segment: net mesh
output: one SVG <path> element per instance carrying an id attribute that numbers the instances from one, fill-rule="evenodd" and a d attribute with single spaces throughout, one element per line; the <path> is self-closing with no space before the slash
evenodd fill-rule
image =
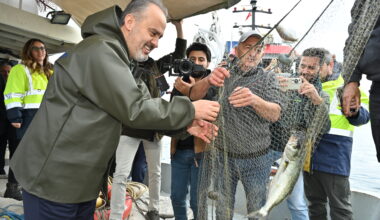
<path id="1" fill-rule="evenodd" d="M 323 133 L 327 132 L 330 126 L 328 113 L 329 107 L 329 96 L 323 93 L 320 78 L 316 77 L 308 79 L 323 100 L 321 104 L 314 104 L 310 98 L 301 94 L 296 90 L 284 89 L 281 80 L 275 73 L 264 71 L 260 68 L 249 68 L 242 63 L 245 58 L 255 60 L 251 56 L 257 45 L 254 45 L 240 60 L 236 59 L 231 63 L 230 73 L 231 77 L 225 80 L 223 87 L 217 89 L 217 101 L 222 105 L 216 124 L 219 128 L 219 133 L 215 140 L 206 147 L 201 171 L 199 175 L 198 200 L 198 219 L 208 219 L 216 217 L 216 219 L 233 219 L 236 192 L 238 181 L 242 184 L 245 194 L 245 203 L 248 213 L 256 212 L 272 199 L 268 197 L 278 197 L 271 206 L 274 206 L 283 200 L 291 192 L 300 172 L 311 163 L 309 158 Z M 344 51 L 343 75 L 345 79 L 349 77 L 356 65 L 380 12 L 380 5 L 378 0 L 370 1 L 356 1 L 353 11 L 354 22 L 351 28 L 351 33 Z M 247 89 L 254 95 L 265 101 L 260 104 L 275 103 L 281 107 L 281 114 L 277 120 L 275 111 L 265 111 L 253 106 L 235 107 L 231 104 L 229 99 L 234 92 Z M 282 156 L 279 169 L 288 168 L 293 175 L 280 184 L 287 186 L 282 191 L 275 195 L 273 182 L 269 186 L 271 168 L 274 162 Z M 289 151 L 291 155 L 283 155 L 284 150 Z M 299 77 L 299 72 L 291 77 Z M 273 181 L 277 181 L 280 179 L 275 177 Z M 326 57 L 319 57 L 322 61 Z M 287 172 L 280 175 L 288 175 Z"/>

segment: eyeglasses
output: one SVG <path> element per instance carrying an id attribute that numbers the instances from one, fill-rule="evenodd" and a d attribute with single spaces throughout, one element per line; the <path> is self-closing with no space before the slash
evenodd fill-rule
<path id="1" fill-rule="evenodd" d="M 31 49 L 34 51 L 40 51 L 38 50 L 45 51 L 46 48 L 42 46 L 40 47 L 33 46 Z"/>

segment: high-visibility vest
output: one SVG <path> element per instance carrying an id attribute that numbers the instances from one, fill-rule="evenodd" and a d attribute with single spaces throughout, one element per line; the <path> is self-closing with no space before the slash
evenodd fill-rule
<path id="1" fill-rule="evenodd" d="M 353 133 L 355 126 L 351 125 L 348 120 L 343 114 L 341 104 L 338 96 L 337 89 L 343 88 L 344 82 L 342 76 L 339 76 L 337 80 L 329 81 L 322 83 L 322 90 L 328 94 L 330 103 L 329 110 L 329 117 L 331 122 L 331 126 L 328 134 L 344 136 L 353 138 Z M 304 165 L 304 171 L 311 172 L 312 154 L 312 145 L 308 149 Z M 368 109 L 369 97 L 360 89 L 361 95 L 361 105 L 367 109 Z"/>
<path id="2" fill-rule="evenodd" d="M 344 83 L 343 77 L 339 76 L 339 78 L 335 80 L 322 83 L 322 90 L 329 94 L 330 100 L 330 104 L 329 115 L 331 123 L 331 127 L 329 133 L 329 134 L 345 136 L 349 137 L 353 137 L 354 126 L 350 124 L 346 117 L 342 114 L 342 108 L 337 93 L 338 89 L 343 87 Z M 369 97 L 360 89 L 361 95 L 361 105 L 367 109 L 368 109 Z"/>
<path id="3" fill-rule="evenodd" d="M 20 107 L 24 109 L 37 109 L 39 108 L 48 83 L 48 79 L 44 73 L 35 72 L 31 73 L 31 71 L 25 65 L 19 64 L 12 68 L 9 75 L 4 92 L 4 100 L 7 110 L 17 107 Z"/>

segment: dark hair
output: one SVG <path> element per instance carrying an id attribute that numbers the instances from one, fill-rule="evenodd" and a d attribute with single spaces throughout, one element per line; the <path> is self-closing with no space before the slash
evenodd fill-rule
<path id="1" fill-rule="evenodd" d="M 333 60 L 332 55 L 329 51 L 323 48 L 322 48 L 325 52 L 325 57 L 324 62 L 328 65 L 330 65 L 330 62 Z"/>
<path id="2" fill-rule="evenodd" d="M 187 49 L 186 52 L 186 56 L 189 57 L 189 54 L 193 51 L 201 51 L 205 53 L 206 54 L 206 58 L 208 62 L 211 62 L 211 52 L 207 46 L 207 45 L 197 42 L 192 43 Z"/>
<path id="3" fill-rule="evenodd" d="M 32 49 L 33 45 L 35 42 L 39 42 L 43 44 L 45 47 L 45 43 L 42 40 L 33 38 L 33 39 L 28 40 L 25 44 L 22 50 L 21 59 L 22 59 L 21 63 L 23 64 L 32 70 L 32 71 L 43 72 L 46 76 L 48 79 L 52 75 L 51 71 L 52 69 L 52 65 L 49 61 L 48 63 L 48 57 L 47 52 L 46 50 L 46 55 L 43 61 L 43 65 L 42 66 L 33 58 L 32 53 Z"/>
<path id="4" fill-rule="evenodd" d="M 119 22 L 120 26 L 124 25 L 124 20 L 127 14 L 138 14 L 144 11 L 149 5 L 149 4 L 153 4 L 159 7 L 166 17 L 168 16 L 168 12 L 167 9 L 161 1 L 162 0 L 132 0 L 126 7 L 122 13 L 121 17 Z"/>
<path id="5" fill-rule="evenodd" d="M 302 54 L 302 56 L 313 57 L 318 57 L 319 59 L 319 65 L 322 66 L 324 62 L 326 62 L 327 53 L 329 53 L 326 49 L 320 48 L 309 48 L 305 50 L 304 50 Z"/>

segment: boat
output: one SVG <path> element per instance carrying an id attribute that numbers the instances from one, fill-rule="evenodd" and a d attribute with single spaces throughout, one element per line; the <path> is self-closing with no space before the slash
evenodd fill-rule
<path id="1" fill-rule="evenodd" d="M 23 44 L 31 37 L 40 38 L 45 42 L 49 52 L 54 54 L 65 51 L 73 46 L 81 40 L 80 31 L 70 26 L 53 24 L 47 18 L 39 16 L 36 7 L 32 12 L 26 11 L 23 5 L 11 5 L 7 4 L 9 1 L 0 0 L 0 59 L 17 60 Z M 171 19 L 178 19 L 190 17 L 212 11 L 216 9 L 227 8 L 241 1 L 238 0 L 212 0 L 208 1 L 200 0 L 196 0 L 190 1 L 182 0 L 180 5 L 179 0 L 164 0 L 164 2 L 170 6 L 177 6 L 173 8 L 169 8 L 169 14 Z M 130 1 L 128 0 L 124 1 L 120 0 L 111 1 L 103 0 L 51 0 L 66 12 L 70 13 L 75 22 L 80 25 L 86 16 L 116 3 L 123 7 Z M 376 220 L 380 219 L 380 197 L 368 192 L 352 189 L 352 203 L 354 211 L 354 219 Z M 170 159 L 164 157 L 162 165 L 162 187 L 163 194 L 170 195 Z M 271 211 L 269 218 L 275 220 L 290 219 L 290 215 L 285 201 Z M 271 43 L 267 49 L 268 50 L 266 55 L 268 59 L 275 58 L 280 54 L 288 53 L 290 50 L 289 46 L 273 43 Z M 239 183 L 237 197 L 242 199 L 237 200 L 235 213 L 243 219 L 246 213 L 245 206 L 244 193 L 241 185 Z M 169 155 L 169 144 L 167 140 L 164 154 Z M 202 31 L 199 27 L 200 33 L 213 35 L 207 30 Z M 231 39 L 230 45 L 236 45 L 237 39 Z M 196 37 L 203 35 L 194 33 Z M 25 0 L 19 2 L 29 2 Z M 5 185 L 5 181 L 0 183 Z"/>

